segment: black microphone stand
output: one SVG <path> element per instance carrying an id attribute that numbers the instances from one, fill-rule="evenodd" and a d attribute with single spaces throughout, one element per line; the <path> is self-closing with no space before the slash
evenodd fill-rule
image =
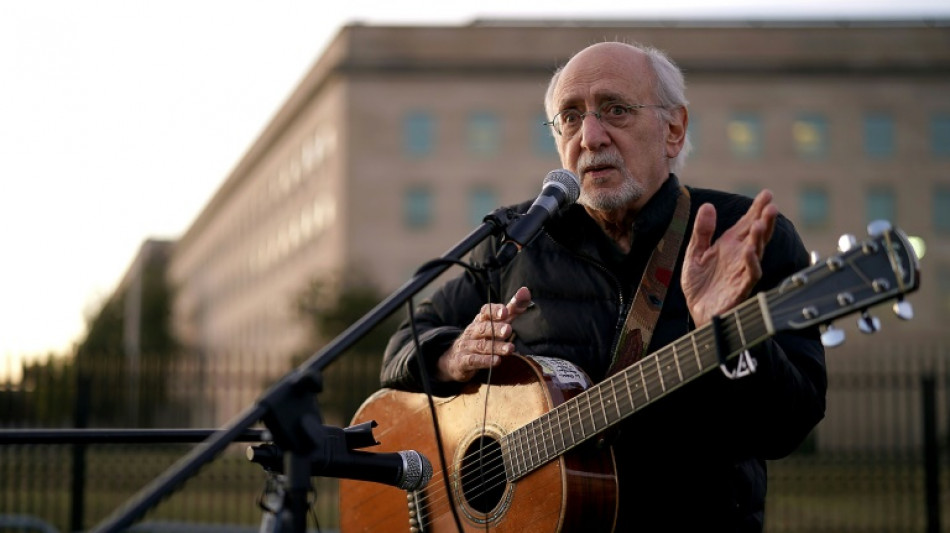
<path id="1" fill-rule="evenodd" d="M 323 425 L 316 397 L 322 388 L 322 370 L 411 298 L 449 268 L 450 261 L 436 262 L 417 274 L 302 364 L 281 379 L 250 407 L 194 448 L 92 530 L 100 533 L 117 532 L 128 528 L 165 497 L 194 475 L 247 429 L 262 419 L 278 447 L 284 451 L 283 499 L 274 530 L 305 533 L 308 505 L 307 494 L 313 490 L 310 481 L 312 466 L 332 459 L 326 437 L 332 429 Z M 478 227 L 441 257 L 446 260 L 459 261 L 482 240 L 506 230 L 514 215 L 506 209 L 498 209 L 486 216 Z"/>

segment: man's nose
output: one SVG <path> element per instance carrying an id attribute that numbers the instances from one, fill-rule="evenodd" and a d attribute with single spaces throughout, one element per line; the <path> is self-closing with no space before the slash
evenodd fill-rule
<path id="1" fill-rule="evenodd" d="M 596 150 L 610 143 L 610 139 L 605 126 L 596 114 L 592 113 L 587 113 L 580 119 L 582 120 L 579 134 L 581 138 L 581 145 L 588 150 Z"/>

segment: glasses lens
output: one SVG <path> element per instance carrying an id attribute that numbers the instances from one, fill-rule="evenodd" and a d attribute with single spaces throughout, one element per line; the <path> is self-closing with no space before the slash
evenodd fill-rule
<path id="1" fill-rule="evenodd" d="M 616 128 L 621 128 L 627 125 L 627 124 L 632 112 L 627 106 L 617 103 L 613 103 L 605 106 L 601 111 L 602 121 Z"/>
<path id="2" fill-rule="evenodd" d="M 574 135 L 578 131 L 583 120 L 583 115 L 575 110 L 567 110 L 560 113 L 557 118 L 561 134 L 569 137 Z"/>

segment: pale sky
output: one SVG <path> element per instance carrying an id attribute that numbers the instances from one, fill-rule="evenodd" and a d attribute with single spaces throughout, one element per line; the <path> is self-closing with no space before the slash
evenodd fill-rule
<path id="1" fill-rule="evenodd" d="M 347 22 L 461 24 L 476 18 L 701 19 L 857 18 L 950 19 L 950 0 L 839 1 L 673 0 L 626 8 L 564 7 L 577 4 L 529 1 L 442 2 L 436 10 L 432 1 L 375 2 L 340 2 L 321 0 L 169 0 L 160 2 L 136 0 L 38 0 L 10 1 L 0 4 L 0 268 L 0 369 L 5 358 L 66 351 L 84 332 L 85 318 L 115 287 L 145 238 L 176 238 L 185 231 L 340 28 Z"/>

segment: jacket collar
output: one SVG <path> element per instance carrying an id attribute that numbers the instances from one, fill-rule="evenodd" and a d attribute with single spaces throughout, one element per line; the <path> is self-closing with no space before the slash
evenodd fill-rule
<path id="1" fill-rule="evenodd" d="M 559 212 L 546 228 L 555 240 L 577 251 L 595 258 L 600 256 L 598 249 L 607 238 L 602 230 L 581 205 L 575 204 Z M 648 246 L 652 249 L 665 232 L 673 215 L 679 193 L 680 184 L 675 174 L 671 174 L 636 217 L 634 224 L 634 238 L 637 243 L 636 248 L 641 249 L 641 246 Z"/>

